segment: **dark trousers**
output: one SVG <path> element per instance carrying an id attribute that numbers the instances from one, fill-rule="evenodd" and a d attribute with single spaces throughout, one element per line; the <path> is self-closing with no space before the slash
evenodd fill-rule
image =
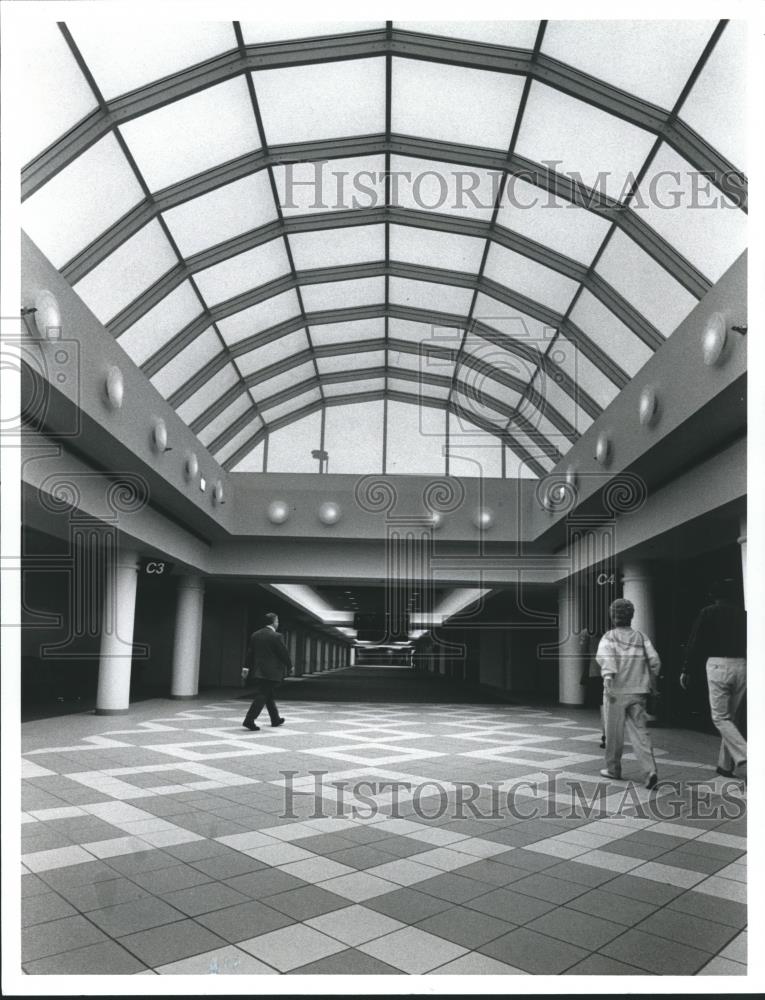
<path id="1" fill-rule="evenodd" d="M 244 720 L 245 726 L 254 723 L 264 706 L 268 712 L 272 726 L 280 720 L 279 712 L 274 699 L 274 692 L 280 681 L 257 678 L 255 682 L 254 689 L 255 696 L 248 710 Z"/>

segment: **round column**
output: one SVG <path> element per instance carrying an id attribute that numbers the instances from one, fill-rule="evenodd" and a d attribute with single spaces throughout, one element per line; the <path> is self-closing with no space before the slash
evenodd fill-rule
<path id="1" fill-rule="evenodd" d="M 651 564 L 644 561 L 632 561 L 624 564 L 622 574 L 622 596 L 631 601 L 635 609 L 632 626 L 646 634 L 653 642 L 655 638 L 655 623 L 653 593 L 653 577 Z"/>
<path id="2" fill-rule="evenodd" d="M 118 552 L 112 563 L 107 563 L 104 581 L 98 682 L 95 715 L 127 714 L 130 702 L 130 688 L 137 579 L 139 564 L 138 556 L 133 552 Z"/>
<path id="3" fill-rule="evenodd" d="M 181 578 L 178 586 L 170 698 L 176 699 L 190 699 L 198 696 L 198 689 L 204 596 L 204 580 L 198 576 L 190 575 Z"/>
<path id="4" fill-rule="evenodd" d="M 748 609 L 747 600 L 747 515 L 745 512 L 740 519 L 740 534 L 737 540 L 740 546 L 742 567 L 742 575 L 744 602 L 745 609 Z"/>
<path id="5" fill-rule="evenodd" d="M 585 690 L 581 683 L 582 663 L 581 648 L 579 640 L 579 602 L 573 581 L 566 581 L 560 584 L 558 592 L 558 612 L 559 624 L 558 628 L 559 682 L 559 703 L 563 705 L 575 706 L 584 704 Z"/>
<path id="6" fill-rule="evenodd" d="M 349 665 L 351 666 L 355 665 L 356 661 L 356 647 L 351 645 L 349 656 Z"/>

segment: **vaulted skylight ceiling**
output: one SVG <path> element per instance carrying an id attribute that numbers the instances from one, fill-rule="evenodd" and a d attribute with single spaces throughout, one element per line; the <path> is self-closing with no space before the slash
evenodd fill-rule
<path id="1" fill-rule="evenodd" d="M 117 22 L 91 19 L 44 27 L 30 41 L 25 65 L 34 135 L 44 148 L 26 148 L 22 182 L 24 229 L 220 463 L 229 469 L 318 469 L 310 450 L 328 449 L 333 471 L 449 471 L 458 475 L 541 475 L 553 467 L 744 249 L 747 222 L 741 55 L 745 28 L 738 22 L 681 21 L 360 23 Z"/>

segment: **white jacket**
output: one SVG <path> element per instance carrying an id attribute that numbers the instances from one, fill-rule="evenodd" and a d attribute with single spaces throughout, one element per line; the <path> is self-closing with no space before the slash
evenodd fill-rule
<path id="1" fill-rule="evenodd" d="M 653 690 L 661 667 L 660 659 L 650 640 L 639 631 L 628 627 L 617 627 L 605 633 L 599 644 L 596 656 L 603 678 L 611 678 L 611 688 L 614 693 L 634 694 L 639 693 L 648 693 Z"/>

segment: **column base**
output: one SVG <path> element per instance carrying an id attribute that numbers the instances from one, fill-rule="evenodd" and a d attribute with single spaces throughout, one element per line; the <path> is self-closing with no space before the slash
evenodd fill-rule
<path id="1" fill-rule="evenodd" d="M 130 709 L 129 708 L 119 709 L 111 709 L 95 708 L 95 715 L 100 716 L 123 715 L 128 714 Z"/>
<path id="2" fill-rule="evenodd" d="M 559 707 L 576 708 L 583 708 L 587 707 L 583 703 L 579 702 L 573 702 L 575 703 L 559 701 L 558 704 Z M 591 707 L 597 707 L 596 705 Z"/>
<path id="3" fill-rule="evenodd" d="M 170 694 L 170 700 L 191 700 L 199 698 L 199 694 L 180 695 L 178 694 Z"/>

